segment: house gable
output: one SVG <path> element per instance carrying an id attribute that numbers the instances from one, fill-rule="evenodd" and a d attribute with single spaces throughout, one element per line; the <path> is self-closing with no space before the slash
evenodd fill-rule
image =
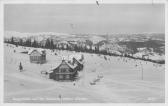
<path id="1" fill-rule="evenodd" d="M 71 69 L 67 64 L 66 62 L 61 62 L 63 63 L 59 66 L 59 70 L 65 70 L 67 72 L 71 72 L 69 70 Z"/>
<path id="2" fill-rule="evenodd" d="M 73 72 L 75 70 L 71 68 L 67 63 L 68 62 L 63 61 L 62 62 L 58 67 L 53 70 L 54 72 L 59 73 L 60 70 L 64 71 L 68 73 L 69 72 Z"/>
<path id="3" fill-rule="evenodd" d="M 33 50 L 30 55 L 31 56 L 41 56 L 41 55 L 37 50 Z"/>

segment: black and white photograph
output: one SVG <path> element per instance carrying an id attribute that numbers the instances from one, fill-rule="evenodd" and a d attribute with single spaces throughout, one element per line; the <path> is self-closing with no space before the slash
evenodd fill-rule
<path id="1" fill-rule="evenodd" d="M 6 103 L 165 103 L 165 41 L 165 10 L 166 6 L 165 3 L 136 3 L 106 3 L 102 0 L 95 0 L 90 3 L 53 3 L 7 3 L 3 4 L 3 66 L 3 102 Z"/>

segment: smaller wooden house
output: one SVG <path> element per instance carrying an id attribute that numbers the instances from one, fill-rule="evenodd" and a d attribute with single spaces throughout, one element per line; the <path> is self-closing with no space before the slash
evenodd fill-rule
<path id="1" fill-rule="evenodd" d="M 46 62 L 46 52 L 47 51 L 43 50 L 32 49 L 32 50 L 28 52 L 30 58 L 30 62 L 33 63 L 40 63 L 41 64 Z"/>
<path id="2" fill-rule="evenodd" d="M 52 79 L 59 81 L 63 81 L 67 80 L 70 81 L 74 81 L 77 77 L 77 68 L 76 70 L 77 65 L 73 65 L 64 60 L 62 60 L 61 64 L 57 67 L 56 68 L 51 70 L 52 72 L 49 73 L 49 78 Z"/>

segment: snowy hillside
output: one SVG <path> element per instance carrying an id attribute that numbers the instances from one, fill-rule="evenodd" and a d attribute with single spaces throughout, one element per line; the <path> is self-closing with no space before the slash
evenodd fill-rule
<path id="1" fill-rule="evenodd" d="M 43 64 L 36 64 L 30 63 L 29 59 L 29 55 L 20 52 L 26 51 L 30 51 L 31 47 L 16 46 L 9 44 L 5 44 L 4 49 L 4 101 L 8 103 L 14 103 L 18 102 L 25 103 L 78 103 L 162 103 L 165 101 L 164 97 L 165 92 L 164 79 L 165 73 L 164 64 L 159 64 L 138 60 L 122 57 L 118 57 L 108 56 L 96 54 L 83 53 L 85 61 L 84 66 L 84 70 L 79 73 L 80 79 L 74 82 L 59 82 L 49 79 L 47 75 L 42 75 L 40 71 L 47 71 L 59 65 L 61 61 L 61 56 L 65 56 L 79 54 L 79 53 L 73 51 L 59 50 L 52 51 L 46 48 L 47 58 L 47 63 Z M 23 72 L 19 72 L 18 67 L 21 61 L 23 65 Z M 97 78 L 101 76 L 100 80 L 97 80 L 95 85 L 91 85 L 90 83 L 97 79 Z M 57 55 L 54 54 L 57 53 Z"/>
<path id="2" fill-rule="evenodd" d="M 60 49 L 64 50 L 64 49 L 68 50 L 97 53 L 101 54 L 103 51 L 103 54 L 110 54 L 124 56 L 135 58 L 144 59 L 148 61 L 150 61 L 159 62 L 163 64 L 165 61 L 164 57 L 165 55 L 165 41 L 164 34 L 157 33 L 131 34 L 110 34 L 106 35 L 86 34 L 74 34 L 58 33 L 50 32 L 30 33 L 24 33 L 7 31 L 6 33 L 5 31 L 5 41 L 6 43 L 10 43 L 20 45 L 35 47 L 41 47 L 53 49 Z M 142 52 L 138 50 L 140 48 L 146 48 L 146 52 Z M 148 56 L 148 58 L 144 58 L 144 56 Z M 13 43 L 11 41 L 13 38 Z M 157 58 L 154 57 L 158 56 L 157 57 Z M 26 43 L 29 42 L 28 44 Z"/>

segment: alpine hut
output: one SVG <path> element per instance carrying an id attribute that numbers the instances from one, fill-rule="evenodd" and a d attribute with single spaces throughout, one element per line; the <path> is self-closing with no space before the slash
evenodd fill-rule
<path id="1" fill-rule="evenodd" d="M 49 78 L 52 79 L 59 81 L 66 81 L 64 80 L 74 81 L 76 79 L 77 73 L 77 68 L 76 70 L 77 65 L 73 65 L 67 62 L 67 61 L 63 59 L 60 65 L 54 69 L 51 70 L 49 74 Z"/>
<path id="2" fill-rule="evenodd" d="M 30 58 L 30 62 L 33 63 L 40 63 L 41 64 L 46 62 L 46 51 L 41 49 L 42 50 L 33 49 L 28 52 Z"/>

